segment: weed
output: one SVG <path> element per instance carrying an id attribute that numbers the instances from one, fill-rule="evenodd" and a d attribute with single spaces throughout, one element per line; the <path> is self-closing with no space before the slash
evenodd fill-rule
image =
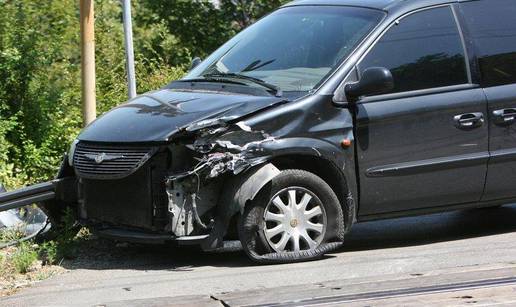
<path id="1" fill-rule="evenodd" d="M 39 257 L 41 261 L 42 259 L 43 265 L 52 265 L 57 263 L 58 257 L 58 246 L 56 242 L 54 241 L 47 241 L 42 244 L 39 249 Z"/>
<path id="2" fill-rule="evenodd" d="M 0 254 L 0 276 L 5 276 L 7 272 L 6 271 L 7 269 L 6 256 L 5 256 L 2 254 Z"/>
<path id="3" fill-rule="evenodd" d="M 45 280 L 52 276 L 53 274 L 52 272 L 46 271 L 40 271 L 35 275 L 35 279 L 39 281 Z"/>
<path id="4" fill-rule="evenodd" d="M 23 274 L 27 273 L 29 269 L 32 265 L 37 259 L 38 255 L 34 248 L 30 243 L 26 242 L 22 242 L 18 247 L 16 252 L 12 256 L 11 260 L 17 272 Z"/>
<path id="5" fill-rule="evenodd" d="M 76 253 L 77 244 L 76 237 L 79 231 L 76 221 L 75 214 L 71 208 L 66 208 L 60 224 L 56 227 L 58 232 L 55 240 L 56 252 L 56 256 L 63 258 L 74 258 Z"/>
<path id="6" fill-rule="evenodd" d="M 16 241 L 24 237 L 24 232 L 22 231 L 22 227 L 11 227 L 9 228 L 4 228 L 0 229 L 0 243 L 7 243 L 11 242 Z"/>

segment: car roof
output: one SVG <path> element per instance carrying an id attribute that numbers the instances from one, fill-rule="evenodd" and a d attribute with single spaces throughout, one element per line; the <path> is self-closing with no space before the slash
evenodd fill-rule
<path id="1" fill-rule="evenodd" d="M 459 2 L 472 1 L 470 0 L 299 0 L 288 3 L 284 6 L 300 6 L 307 5 L 314 6 L 318 5 L 325 6 L 329 6 L 333 5 L 338 6 L 349 6 L 364 7 L 383 10 L 387 11 L 399 9 L 404 6 L 412 6 L 410 7 L 418 6 L 423 7 L 427 6 L 448 3 Z"/>
<path id="2" fill-rule="evenodd" d="M 285 6 L 308 5 L 328 5 L 349 6 L 353 6 L 368 7 L 378 9 L 384 9 L 390 5 L 394 2 L 403 1 L 401 0 L 298 0 L 289 3 Z"/>

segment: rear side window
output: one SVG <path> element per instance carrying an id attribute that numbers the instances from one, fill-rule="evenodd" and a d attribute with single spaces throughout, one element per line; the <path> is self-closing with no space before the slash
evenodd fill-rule
<path id="1" fill-rule="evenodd" d="M 477 50 L 479 63 L 483 81 L 483 85 L 487 87 L 501 85 L 516 83 L 516 0 L 489 0 L 485 1 L 468 2 L 461 4 L 466 23 Z"/>
<path id="2" fill-rule="evenodd" d="M 361 72 L 370 67 L 384 67 L 390 69 L 393 75 L 395 83 L 394 93 L 457 85 L 468 83 L 468 75 L 466 67 L 466 58 L 463 44 L 454 15 L 450 7 L 441 7 L 414 13 L 400 20 L 398 24 L 392 26 L 359 65 L 359 71 Z"/>

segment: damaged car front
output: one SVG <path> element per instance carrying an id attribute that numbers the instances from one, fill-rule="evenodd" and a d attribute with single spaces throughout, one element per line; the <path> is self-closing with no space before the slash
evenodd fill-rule
<path id="1" fill-rule="evenodd" d="M 333 104 L 331 95 L 323 95 L 317 91 L 334 73 L 384 16 L 382 11 L 358 7 L 298 5 L 293 4 L 283 7 L 239 34 L 191 70 L 189 74 L 159 90 L 142 95 L 103 115 L 83 131 L 74 143 L 58 177 L 67 184 L 54 200 L 44 200 L 44 205 L 54 217 L 64 206 L 73 207 L 80 222 L 89 225 L 101 235 L 115 239 L 148 243 L 176 241 L 182 244 L 200 244 L 205 251 L 222 247 L 225 240 L 239 239 L 249 258 L 262 263 L 290 262 L 317 258 L 341 245 L 344 234 L 354 223 L 356 188 L 353 141 L 353 119 L 349 110 Z"/>

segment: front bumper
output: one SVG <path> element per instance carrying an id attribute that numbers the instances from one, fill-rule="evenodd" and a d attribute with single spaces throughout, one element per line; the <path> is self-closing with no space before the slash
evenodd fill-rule
<path id="1" fill-rule="evenodd" d="M 182 237 L 176 237 L 172 235 L 166 234 L 149 233 L 142 231 L 132 230 L 120 228 L 106 228 L 93 231 L 100 237 L 118 241 L 134 243 L 157 245 L 175 242 L 180 245 L 202 245 L 203 242 L 209 238 L 209 235 L 205 235 Z"/>

